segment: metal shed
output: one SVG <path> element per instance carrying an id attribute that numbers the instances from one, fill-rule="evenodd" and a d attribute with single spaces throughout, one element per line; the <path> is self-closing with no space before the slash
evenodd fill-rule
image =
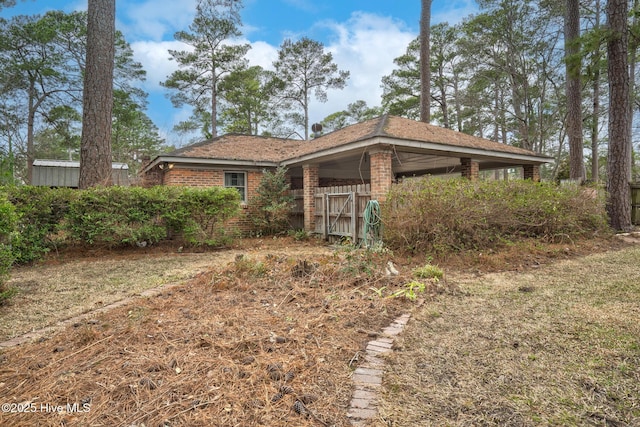
<path id="1" fill-rule="evenodd" d="M 58 160 L 40 160 L 34 160 L 32 182 L 33 186 L 63 187 L 78 188 L 79 176 L 80 162 L 76 161 Z M 130 184 L 127 164 L 114 162 L 112 165 L 112 175 L 114 185 L 129 186 Z"/>

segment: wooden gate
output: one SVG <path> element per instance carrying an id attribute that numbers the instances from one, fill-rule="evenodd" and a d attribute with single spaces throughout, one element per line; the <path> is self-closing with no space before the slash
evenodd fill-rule
<path id="1" fill-rule="evenodd" d="M 367 203 L 371 198 L 370 184 L 361 185 L 326 187 L 317 188 L 315 195 L 315 232 L 323 235 L 324 239 L 333 240 L 348 238 L 355 244 L 364 237 L 364 230 L 363 216 Z"/>

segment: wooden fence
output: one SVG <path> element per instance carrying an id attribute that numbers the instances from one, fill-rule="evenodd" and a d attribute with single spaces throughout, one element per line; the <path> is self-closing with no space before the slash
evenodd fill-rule
<path id="1" fill-rule="evenodd" d="M 290 215 L 290 224 L 292 230 L 300 230 L 304 229 L 304 196 L 303 189 L 298 189 L 289 191 L 294 200 L 294 206 Z"/>
<path id="2" fill-rule="evenodd" d="M 631 184 L 631 218 L 632 224 L 636 225 L 640 225 L 640 184 Z"/>
<path id="3" fill-rule="evenodd" d="M 363 219 L 366 206 L 371 197 L 370 184 L 362 184 L 362 185 L 322 187 L 316 189 L 315 200 L 316 211 L 315 215 L 316 233 L 322 234 L 325 239 L 334 240 L 348 238 L 355 243 L 364 238 L 364 223 Z"/>
<path id="4" fill-rule="evenodd" d="M 364 237 L 364 223 L 363 219 L 366 206 L 371 197 L 370 184 L 357 185 L 325 187 L 317 188 L 314 196 L 315 200 L 315 227 L 314 232 L 322 235 L 325 239 L 332 240 L 347 238 L 356 243 Z M 304 227 L 304 209 L 303 190 L 292 190 L 291 193 L 294 198 L 294 208 L 291 217 L 292 227 L 299 229 Z"/>

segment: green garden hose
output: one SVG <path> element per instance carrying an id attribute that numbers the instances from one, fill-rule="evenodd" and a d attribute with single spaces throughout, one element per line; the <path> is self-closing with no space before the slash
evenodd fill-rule
<path id="1" fill-rule="evenodd" d="M 381 242 L 381 225 L 382 227 L 380 204 L 376 199 L 368 201 L 364 211 L 364 241 L 365 247 L 370 248 Z"/>

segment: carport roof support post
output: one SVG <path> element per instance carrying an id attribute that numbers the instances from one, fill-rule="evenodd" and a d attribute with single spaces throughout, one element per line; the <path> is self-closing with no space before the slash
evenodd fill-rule
<path id="1" fill-rule="evenodd" d="M 394 176 L 392 166 L 392 153 L 391 149 L 382 148 L 369 151 L 370 160 L 371 192 L 371 199 L 381 202 L 385 201 L 387 193 L 390 191 Z"/>
<path id="2" fill-rule="evenodd" d="M 478 180 L 479 176 L 479 163 L 470 158 L 460 158 L 461 168 L 461 176 L 468 179 L 472 181 Z"/>
<path id="3" fill-rule="evenodd" d="M 315 232 L 316 227 L 315 220 L 315 193 L 316 189 L 319 185 L 319 166 L 315 164 L 304 164 L 302 168 L 303 170 L 303 192 L 304 214 L 304 227 L 307 232 Z"/>

